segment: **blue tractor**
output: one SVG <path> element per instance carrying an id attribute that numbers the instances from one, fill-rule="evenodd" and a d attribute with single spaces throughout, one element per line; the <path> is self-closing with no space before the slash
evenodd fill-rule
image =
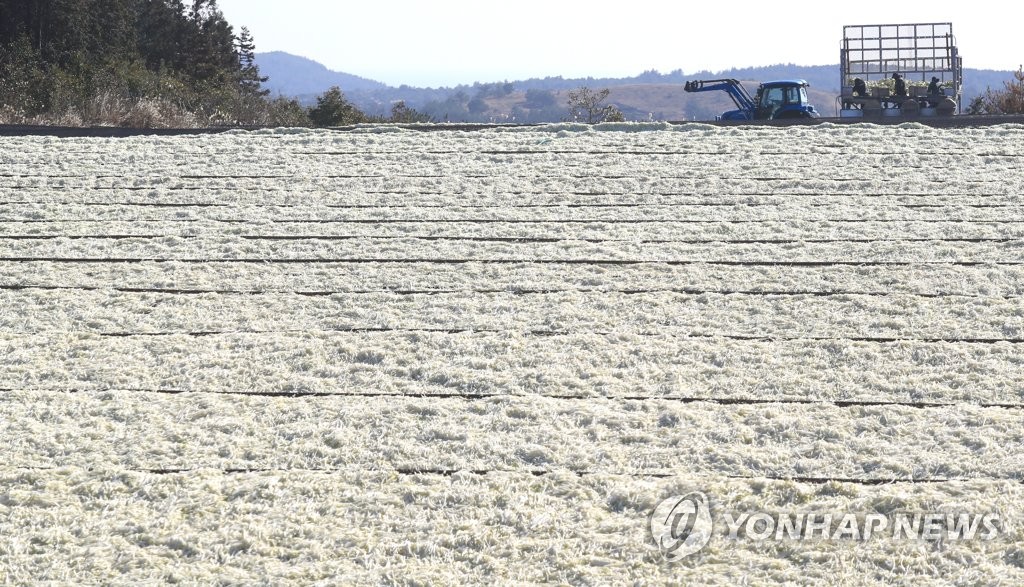
<path id="1" fill-rule="evenodd" d="M 784 80 L 765 82 L 759 85 L 756 95 L 752 97 L 739 81 L 734 79 L 687 81 L 684 88 L 686 92 L 725 91 L 736 105 L 738 109 L 725 112 L 717 119 L 730 121 L 815 118 L 819 116 L 813 106 L 809 104 L 806 88 L 810 85 L 804 80 Z"/>

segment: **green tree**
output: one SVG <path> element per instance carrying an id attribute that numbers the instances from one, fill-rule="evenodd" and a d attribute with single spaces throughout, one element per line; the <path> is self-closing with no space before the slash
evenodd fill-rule
<path id="1" fill-rule="evenodd" d="M 266 98 L 270 94 L 270 89 L 263 89 L 262 85 L 270 78 L 261 75 L 255 60 L 255 44 L 248 28 L 243 26 L 236 42 L 238 68 L 235 73 L 237 88 L 231 108 L 233 121 L 240 124 L 251 125 L 272 124 L 277 126 L 281 123 L 271 120 L 278 117 L 273 112 L 289 112 L 289 108 L 281 109 L 285 104 L 268 102 Z M 307 124 L 309 118 L 304 116 Z"/>
<path id="2" fill-rule="evenodd" d="M 315 126 L 323 127 L 349 125 L 365 122 L 367 118 L 359 109 L 346 98 L 338 86 L 333 86 L 329 90 L 317 97 L 317 105 L 309 111 L 309 118 Z"/>
<path id="3" fill-rule="evenodd" d="M 426 123 L 431 122 L 431 117 L 412 108 L 408 107 L 404 101 L 398 101 L 392 107 L 390 121 L 396 123 Z"/>
<path id="4" fill-rule="evenodd" d="M 271 90 L 261 88 L 262 84 L 268 81 L 269 77 L 261 76 L 255 60 L 255 44 L 248 27 L 242 26 L 237 41 L 237 49 L 239 64 L 239 89 L 245 96 L 267 96 Z"/>
<path id="5" fill-rule="evenodd" d="M 141 2 L 136 25 L 138 44 L 137 50 L 150 70 L 161 70 L 180 71 L 186 66 L 186 50 L 191 24 L 186 17 L 186 8 L 181 0 L 152 0 Z"/>
<path id="6" fill-rule="evenodd" d="M 569 111 L 569 120 L 594 124 L 604 122 L 619 122 L 624 121 L 624 115 L 614 104 L 604 104 L 610 94 L 610 90 L 606 88 L 599 91 L 594 91 L 584 86 L 568 93 Z"/>
<path id="7" fill-rule="evenodd" d="M 34 113 L 45 109 L 49 104 L 49 93 L 45 63 L 27 35 L 18 35 L 10 44 L 0 45 L 0 105 L 24 113 Z"/>
<path id="8" fill-rule="evenodd" d="M 192 79 L 201 84 L 206 84 L 208 88 L 212 86 L 222 87 L 230 83 L 229 76 L 239 67 L 235 44 L 235 39 L 231 25 L 227 23 L 215 0 L 194 0 L 189 16 L 191 27 L 188 44 L 186 48 L 187 56 L 186 72 Z"/>

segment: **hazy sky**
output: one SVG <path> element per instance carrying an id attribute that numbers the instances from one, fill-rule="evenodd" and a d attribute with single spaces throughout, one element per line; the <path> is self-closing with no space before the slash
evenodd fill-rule
<path id="1" fill-rule="evenodd" d="M 218 0 L 227 20 L 236 27 L 249 26 L 260 52 L 279 50 L 314 59 L 333 69 L 397 85 L 438 86 L 550 76 L 579 77 L 631 76 L 653 68 L 664 73 L 680 68 L 685 72 L 785 63 L 805 65 L 837 64 L 843 25 L 951 22 L 966 67 L 1011 70 L 1024 61 L 1024 45 L 1020 40 L 1018 8 L 1000 18 L 998 6 L 1011 6 L 1005 3 L 988 3 L 974 10 L 965 1 L 859 2 L 835 1 L 774 3 L 754 2 L 672 2 L 640 0 L 612 3 L 523 0 L 499 3 L 462 0 L 398 0 L 345 2 L 336 0 Z M 735 14 L 748 6 L 751 13 L 730 18 L 721 14 Z"/>

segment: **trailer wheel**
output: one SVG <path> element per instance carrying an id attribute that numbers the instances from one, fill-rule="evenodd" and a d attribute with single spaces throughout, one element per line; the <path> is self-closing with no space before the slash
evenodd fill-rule
<path id="1" fill-rule="evenodd" d="M 947 96 L 937 104 L 936 111 L 939 116 L 951 116 L 955 114 L 956 108 L 956 102 Z"/>

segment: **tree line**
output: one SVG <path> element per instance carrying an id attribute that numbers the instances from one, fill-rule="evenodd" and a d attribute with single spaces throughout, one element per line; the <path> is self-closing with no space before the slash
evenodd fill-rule
<path id="1" fill-rule="evenodd" d="M 168 126 L 252 125 L 257 126 L 300 126 L 342 124 L 371 121 L 333 88 L 322 96 L 317 108 L 304 108 L 295 100 L 270 96 L 255 60 L 255 41 L 246 26 L 235 32 L 214 0 L 99 0 L 0 0 L 0 122 L 77 125 Z M 391 112 L 407 122 L 423 118 L 414 110 L 397 103 Z"/>
<path id="2" fill-rule="evenodd" d="M 223 123 L 258 124 L 272 117 L 274 104 L 268 99 L 255 61 L 253 37 L 244 27 L 237 35 L 213 0 L 194 0 L 189 6 L 180 0 L 0 0 L 0 106 L 8 118 L 55 120 L 68 123 L 159 123 L 159 119 L 188 126 Z"/>

